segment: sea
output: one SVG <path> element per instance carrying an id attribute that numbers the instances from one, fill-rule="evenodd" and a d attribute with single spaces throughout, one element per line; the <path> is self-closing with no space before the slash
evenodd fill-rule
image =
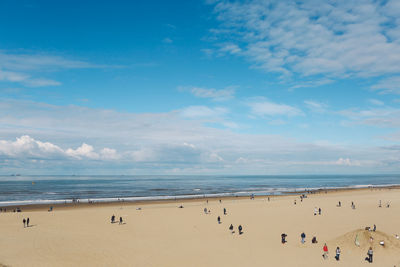
<path id="1" fill-rule="evenodd" d="M 15 206 L 20 205 L 83 202 L 143 201 L 150 200 L 194 198 L 227 196 L 274 195 L 291 194 L 310 190 L 344 188 L 355 188 L 400 185 L 400 174 L 395 175 L 265 175 L 221 176 L 211 175 L 207 176 L 193 175 L 155 175 L 91 176 L 64 175 L 54 176 L 34 176 L 20 175 L 0 176 L 0 206 Z"/>

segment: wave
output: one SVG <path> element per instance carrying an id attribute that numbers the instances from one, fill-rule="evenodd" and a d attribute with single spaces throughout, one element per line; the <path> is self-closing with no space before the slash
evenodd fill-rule
<path id="1" fill-rule="evenodd" d="M 247 191 L 241 191 L 220 193 L 198 194 L 175 195 L 155 196 L 143 196 L 121 197 L 90 198 L 57 199 L 46 199 L 24 200 L 0 201 L 0 207 L 16 206 L 31 205 L 60 204 L 83 203 L 97 203 L 120 202 L 136 202 L 151 201 L 174 200 L 196 199 L 207 198 L 230 197 L 241 197 L 254 195 L 257 196 L 285 195 L 289 195 L 319 191 L 324 190 L 330 191 L 332 190 L 351 189 L 374 188 L 384 188 L 400 186 L 400 184 L 391 184 L 375 185 L 367 184 L 365 185 L 356 185 L 337 187 L 321 187 L 299 188 L 269 188 L 268 190 L 254 191 L 253 190 Z"/>

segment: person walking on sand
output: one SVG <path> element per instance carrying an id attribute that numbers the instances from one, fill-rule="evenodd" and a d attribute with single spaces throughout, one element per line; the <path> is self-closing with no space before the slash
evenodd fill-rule
<path id="1" fill-rule="evenodd" d="M 26 221 L 27 227 L 29 227 L 29 225 L 30 221 L 29 216 Z"/>
<path id="2" fill-rule="evenodd" d="M 314 210 L 314 217 L 317 213 L 317 207 L 315 207 Z"/>
<path id="3" fill-rule="evenodd" d="M 241 235 L 243 233 L 242 230 L 243 229 L 241 225 L 238 226 L 239 235 Z"/>
<path id="4" fill-rule="evenodd" d="M 204 208 L 204 213 L 207 214 L 207 208 Z"/>
<path id="5" fill-rule="evenodd" d="M 115 215 L 112 215 L 111 219 L 111 223 L 115 223 Z"/>
<path id="6" fill-rule="evenodd" d="M 374 224 L 373 228 L 373 232 L 377 231 L 376 230 L 376 225 Z"/>
<path id="7" fill-rule="evenodd" d="M 221 222 L 220 216 L 217 217 L 218 224 L 222 223 Z"/>
<path id="8" fill-rule="evenodd" d="M 122 217 L 120 217 L 119 222 L 120 225 L 123 224 L 123 220 Z"/>
<path id="9" fill-rule="evenodd" d="M 373 262 L 373 252 L 372 247 L 370 247 L 367 253 L 368 256 L 367 259 L 368 262 L 371 263 Z"/>
<path id="10" fill-rule="evenodd" d="M 320 207 L 318 210 L 320 216 L 322 211 Z"/>
<path id="11" fill-rule="evenodd" d="M 24 229 L 26 226 L 26 219 L 24 217 L 23 221 Z"/>
<path id="12" fill-rule="evenodd" d="M 301 235 L 301 243 L 304 244 L 305 242 L 306 234 L 303 232 Z"/>
<path id="13" fill-rule="evenodd" d="M 340 258 L 340 255 L 341 251 L 339 247 L 337 247 L 336 250 L 336 257 L 335 257 L 338 262 Z"/>
<path id="14" fill-rule="evenodd" d="M 233 233 L 233 230 L 234 228 L 232 224 L 229 226 L 229 230 Z"/>
<path id="15" fill-rule="evenodd" d="M 228 214 L 226 212 L 226 208 L 223 209 L 224 215 Z"/>
<path id="16" fill-rule="evenodd" d="M 326 242 L 323 247 L 323 258 L 326 259 L 328 258 L 328 248 L 326 244 Z"/>

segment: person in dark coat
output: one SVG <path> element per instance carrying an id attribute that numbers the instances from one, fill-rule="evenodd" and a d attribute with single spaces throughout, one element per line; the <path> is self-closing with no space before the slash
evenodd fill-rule
<path id="1" fill-rule="evenodd" d="M 284 244 L 288 241 L 286 241 L 287 234 L 283 233 L 281 235 L 281 240 L 282 244 Z"/>

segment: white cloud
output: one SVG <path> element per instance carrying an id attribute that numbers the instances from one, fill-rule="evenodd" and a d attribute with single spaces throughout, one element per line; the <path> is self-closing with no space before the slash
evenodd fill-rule
<path id="1" fill-rule="evenodd" d="M 103 148 L 100 152 L 100 154 L 101 158 L 109 160 L 115 160 L 120 158 L 120 155 L 118 155 L 116 150 L 115 149 L 107 148 Z"/>
<path id="2" fill-rule="evenodd" d="M 210 118 L 214 119 L 219 118 L 224 115 L 228 113 L 228 111 L 226 108 L 218 107 L 212 108 L 205 106 L 190 106 L 188 107 L 183 109 L 181 112 L 182 117 L 187 118 Z"/>
<path id="3" fill-rule="evenodd" d="M 310 76 L 315 77 L 324 76 L 331 80 L 352 76 L 359 77 L 368 77 L 400 73 L 400 10 L 396 0 L 384 2 L 370 0 L 350 1 L 255 1 L 242 2 L 236 1 L 218 1 L 213 4 L 216 16 L 220 23 L 219 28 L 211 31 L 217 41 L 217 47 L 224 46 L 227 40 L 231 40 L 229 46 L 233 48 L 240 46 L 240 50 L 232 49 L 225 49 L 228 54 L 234 51 L 250 60 L 255 66 L 270 72 L 277 72 L 287 76 L 297 74 L 303 77 Z M 391 91 L 399 92 L 397 88 Z"/>
<path id="4" fill-rule="evenodd" d="M 306 104 L 307 108 L 314 112 L 321 113 L 326 111 L 327 105 L 323 103 L 311 100 L 305 100 L 304 103 Z"/>
<path id="5" fill-rule="evenodd" d="M 112 173 L 163 173 L 178 167 L 180 173 L 216 173 L 235 174 L 244 173 L 248 174 L 273 173 L 313 173 L 318 169 L 319 173 L 336 173 L 340 165 L 340 171 L 369 172 L 393 171 L 400 167 L 400 160 L 397 150 L 391 150 L 380 147 L 355 145 L 351 146 L 335 144 L 302 142 L 276 135 L 239 133 L 226 129 L 218 129 L 205 126 L 210 120 L 199 117 L 188 120 L 178 111 L 150 114 L 136 114 L 74 106 L 57 106 L 34 102 L 9 100 L 5 101 L 0 101 L 0 163 L 2 167 L 0 173 L 62 173 L 73 170 L 79 173 L 97 174 Z M 226 112 L 200 108 L 208 116 Z M 286 115 L 288 107 L 277 113 Z M 348 158 L 353 166 L 345 165 Z M 267 109 L 268 114 L 278 114 Z M 245 168 L 238 163 L 245 163 Z"/>
<path id="6" fill-rule="evenodd" d="M 303 112 L 297 108 L 284 104 L 279 104 L 275 103 L 265 100 L 261 101 L 251 102 L 248 104 L 251 109 L 251 113 L 258 116 L 277 116 L 281 115 L 286 116 L 296 116 L 303 115 Z"/>
<path id="7" fill-rule="evenodd" d="M 97 68 L 105 66 L 92 64 L 84 61 L 72 60 L 59 56 L 42 54 L 12 53 L 2 50 L 0 50 L 0 81 L 15 82 L 31 87 L 56 86 L 62 84 L 58 81 L 41 77 L 37 77 L 38 73 L 41 75 L 63 69 Z"/>
<path id="8" fill-rule="evenodd" d="M 172 39 L 168 38 L 164 38 L 163 41 L 163 43 L 169 44 L 173 43 Z"/>
<path id="9" fill-rule="evenodd" d="M 231 86 L 223 89 L 219 89 L 198 87 L 185 87 L 181 86 L 180 88 L 179 86 L 179 90 L 184 91 L 188 91 L 195 96 L 201 98 L 207 98 L 211 99 L 215 101 L 224 101 L 233 98 L 235 93 L 235 87 Z"/>
<path id="10" fill-rule="evenodd" d="M 61 83 L 57 81 L 48 79 L 43 79 L 39 78 L 41 79 L 28 79 L 25 81 L 24 82 L 25 85 L 32 87 L 36 87 L 53 86 L 57 86 L 61 85 Z"/>
<path id="11" fill-rule="evenodd" d="M 0 154 L 13 157 L 38 157 L 57 156 L 62 154 L 63 150 L 59 147 L 55 145 L 48 142 L 44 142 L 38 141 L 34 139 L 27 135 L 20 136 L 22 137 L 17 137 L 15 141 L 0 140 Z"/>
<path id="12" fill-rule="evenodd" d="M 352 166 L 359 166 L 361 165 L 360 162 L 351 160 L 352 159 L 346 158 L 340 158 L 335 162 L 337 165 Z"/>
<path id="13" fill-rule="evenodd" d="M 231 54 L 237 54 L 241 52 L 242 50 L 235 44 L 227 44 L 223 45 L 220 49 L 221 52 L 227 52 Z"/>
<path id="14" fill-rule="evenodd" d="M 353 109 L 340 111 L 339 114 L 344 116 L 356 123 L 361 124 L 380 127 L 396 128 L 400 127 L 400 109 L 389 107 L 380 107 L 382 108 L 364 109 L 365 110 Z"/>
<path id="15" fill-rule="evenodd" d="M 81 146 L 76 149 L 75 150 L 70 148 L 66 150 L 66 154 L 73 157 L 79 158 L 86 157 L 90 159 L 98 159 L 99 157 L 99 155 L 98 154 L 94 152 L 94 150 L 93 146 L 83 143 Z"/>
<path id="16" fill-rule="evenodd" d="M 57 145 L 49 142 L 43 142 L 35 139 L 27 135 L 20 136 L 22 137 L 17 137 L 15 141 L 4 140 L 0 140 L 0 156 L 23 159 L 48 159 L 67 160 L 68 158 L 83 159 L 83 158 L 90 159 L 102 159 L 107 160 L 116 159 L 119 157 L 116 150 L 107 148 L 101 150 L 100 154 L 95 152 L 93 146 L 84 143 L 76 149 L 69 148 L 64 150 Z"/>
<path id="17" fill-rule="evenodd" d="M 24 81 L 29 78 L 29 76 L 19 73 L 12 72 L 8 71 L 1 71 L 0 69 L 0 81 L 18 82 Z"/>
<path id="18" fill-rule="evenodd" d="M 66 69 L 89 68 L 94 68 L 103 67 L 103 66 L 77 60 L 71 60 L 60 56 L 44 54 L 36 53 L 37 54 L 19 53 L 11 53 L 0 49 L 0 69 L 7 69 L 17 71 L 53 71 L 59 69 Z"/>
<path id="19" fill-rule="evenodd" d="M 383 106 L 384 104 L 384 102 L 376 99 L 368 99 L 368 102 L 373 105 L 379 106 Z"/>
<path id="20" fill-rule="evenodd" d="M 377 83 L 375 84 L 371 87 L 373 90 L 377 90 L 381 92 L 382 93 L 389 93 L 400 94 L 400 76 L 396 76 L 394 77 L 386 78 L 381 80 Z"/>

